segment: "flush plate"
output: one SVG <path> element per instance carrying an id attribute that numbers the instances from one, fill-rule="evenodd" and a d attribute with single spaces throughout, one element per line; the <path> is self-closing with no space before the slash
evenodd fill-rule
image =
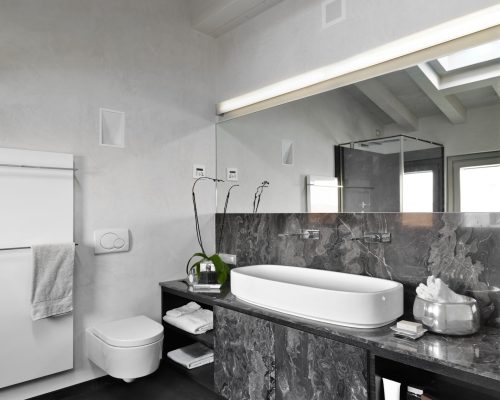
<path id="1" fill-rule="evenodd" d="M 94 231 L 94 254 L 100 254 L 122 252 L 129 251 L 130 245 L 129 237 L 129 233 L 128 229 L 124 228 L 114 228 L 112 229 L 106 229 L 98 230 Z"/>

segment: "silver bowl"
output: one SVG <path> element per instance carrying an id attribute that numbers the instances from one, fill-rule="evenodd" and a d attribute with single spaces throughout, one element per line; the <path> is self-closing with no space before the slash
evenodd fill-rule
<path id="1" fill-rule="evenodd" d="M 468 297 L 467 302 L 461 303 L 440 303 L 423 299 L 417 296 L 414 303 L 413 310 L 414 318 L 425 326 L 429 331 L 450 335 L 468 335 L 476 333 L 480 327 L 480 316 L 476 300 L 472 298 Z"/>

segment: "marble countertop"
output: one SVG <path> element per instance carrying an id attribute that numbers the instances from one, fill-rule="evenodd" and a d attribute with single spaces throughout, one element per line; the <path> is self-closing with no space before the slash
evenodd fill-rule
<path id="1" fill-rule="evenodd" d="M 388 358 L 420 368 L 442 373 L 466 381 L 474 379 L 476 384 L 484 385 L 500 392 L 500 328 L 484 328 L 475 335 L 464 337 L 455 337 L 428 333 L 416 341 L 396 338 L 388 326 L 374 329 L 355 329 L 310 320 L 281 313 L 252 305 L 239 300 L 230 292 L 229 288 L 223 288 L 220 293 L 197 293 L 189 291 L 188 285 L 183 281 L 171 281 L 159 283 L 164 291 L 207 304 L 220 306 L 268 320 L 280 324 L 361 347 L 370 351 L 373 355 Z"/>

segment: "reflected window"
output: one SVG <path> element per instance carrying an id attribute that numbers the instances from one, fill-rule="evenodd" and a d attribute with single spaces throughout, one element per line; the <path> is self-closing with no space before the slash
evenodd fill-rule
<path id="1" fill-rule="evenodd" d="M 337 178 L 316 176 L 308 176 L 306 181 L 307 187 L 307 211 L 314 213 L 335 213 L 339 212 L 339 187 Z"/>
<path id="2" fill-rule="evenodd" d="M 500 211 L 500 164 L 495 164 L 491 165 L 483 165 L 460 168 L 460 211 L 465 212 L 496 212 Z"/>
<path id="3" fill-rule="evenodd" d="M 415 172 L 403 173 L 403 203 L 402 212 L 433 212 L 434 192 L 434 176 L 433 171 L 419 171 Z"/>
<path id="4" fill-rule="evenodd" d="M 500 212 L 500 151 L 488 152 L 448 157 L 448 197 L 449 211 L 462 212 Z"/>

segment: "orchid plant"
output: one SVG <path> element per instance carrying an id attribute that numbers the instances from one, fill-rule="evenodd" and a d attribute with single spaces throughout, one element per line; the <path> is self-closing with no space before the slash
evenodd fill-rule
<path id="1" fill-rule="evenodd" d="M 186 269 L 186 273 L 188 276 L 193 267 L 199 277 L 201 264 L 204 262 L 211 262 L 215 266 L 215 270 L 218 283 L 222 285 L 227 281 L 230 269 L 226 263 L 221 258 L 218 253 L 222 240 L 224 229 L 225 220 L 231 189 L 240 185 L 234 185 L 229 188 L 226 198 L 220 231 L 219 232 L 219 239 L 216 246 L 216 253 L 212 255 L 207 255 L 204 247 L 200 228 L 198 212 L 197 208 L 195 188 L 199 180 L 210 180 L 215 183 L 224 181 L 219 179 L 207 177 L 201 177 L 196 179 L 192 188 L 192 198 L 195 220 L 195 224 L 197 239 L 201 252 L 194 253 L 187 262 Z M 197 260 L 192 265 L 193 260 Z"/>

